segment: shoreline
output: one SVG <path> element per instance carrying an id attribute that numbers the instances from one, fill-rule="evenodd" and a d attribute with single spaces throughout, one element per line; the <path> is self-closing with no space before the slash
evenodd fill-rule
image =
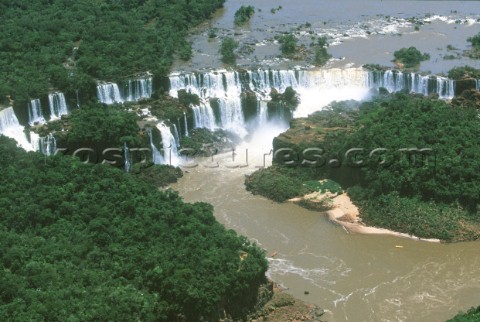
<path id="1" fill-rule="evenodd" d="M 290 199 L 289 201 L 297 204 L 302 201 L 305 201 L 313 204 L 317 203 L 325 198 L 331 199 L 332 203 L 332 208 L 322 212 L 328 216 L 329 220 L 341 226 L 349 233 L 370 234 L 385 235 L 389 235 L 397 237 L 406 238 L 413 240 L 427 242 L 440 243 L 441 239 L 431 238 L 422 238 L 412 235 L 395 231 L 389 229 L 370 226 L 363 224 L 358 208 L 355 206 L 346 192 L 338 195 L 329 193 L 314 193 L 306 195 L 302 197 Z"/>

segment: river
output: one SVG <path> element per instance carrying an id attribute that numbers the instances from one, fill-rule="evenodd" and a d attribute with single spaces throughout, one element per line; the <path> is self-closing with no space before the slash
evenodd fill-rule
<path id="1" fill-rule="evenodd" d="M 307 210 L 292 204 L 279 204 L 247 192 L 243 186 L 244 176 L 263 164 L 263 159 L 271 160 L 268 154 L 273 136 L 286 129 L 286 125 L 261 128 L 236 150 L 236 160 L 232 161 L 231 153 L 200 161 L 197 167 L 187 168 L 184 177 L 174 186 L 187 202 L 204 201 L 214 205 L 216 218 L 227 227 L 258 243 L 269 254 L 278 252 L 274 258 L 269 257 L 269 277 L 286 288 L 295 297 L 318 305 L 327 311 L 325 318 L 329 321 L 444 321 L 460 311 L 480 304 L 480 242 L 445 244 L 423 242 L 391 236 L 350 234 L 328 220 L 324 214 Z M 462 56 L 455 60 L 443 60 L 448 43 L 460 50 L 469 48 L 466 38 L 479 32 L 480 28 L 474 17 L 478 15 L 480 8 L 470 1 L 339 1 L 334 2 L 309 0 L 297 1 L 256 1 L 247 0 L 242 2 L 228 1 L 210 22 L 198 28 L 192 36 L 195 55 L 191 63 L 176 62 L 177 71 L 224 68 L 217 56 L 218 40 L 208 41 L 207 31 L 215 27 L 220 35 L 233 34 L 239 41 L 256 43 L 254 53 L 241 56 L 238 62 L 243 68 L 256 66 L 282 68 L 303 64 L 277 58 L 278 46 L 272 38 L 274 34 L 294 28 L 308 21 L 317 35 L 329 34 L 331 44 L 329 51 L 336 57 L 345 58 L 330 61 L 326 67 L 357 67 L 365 63 L 391 64 L 393 50 L 412 44 L 431 54 L 432 59 L 420 65 L 423 71 L 444 72 L 454 66 L 467 64 L 480 67 L 479 63 Z M 258 9 L 248 27 L 233 27 L 233 14 L 241 4 L 254 6 Z M 433 21 L 429 24 L 420 26 L 420 31 L 413 31 L 413 25 L 403 20 L 410 17 L 422 17 Z M 274 15 L 269 9 L 283 6 Z M 360 33 L 368 29 L 371 34 Z M 248 166 L 246 161 L 248 149 Z"/>

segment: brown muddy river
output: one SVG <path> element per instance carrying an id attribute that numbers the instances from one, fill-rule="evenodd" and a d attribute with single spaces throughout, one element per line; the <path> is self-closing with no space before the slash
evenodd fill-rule
<path id="1" fill-rule="evenodd" d="M 275 258 L 270 258 L 269 276 L 296 297 L 318 305 L 328 311 L 324 317 L 327 321 L 443 321 L 454 316 L 457 312 L 480 304 L 480 242 L 452 244 L 437 244 L 390 236 L 350 234 L 327 220 L 323 214 L 307 210 L 291 204 L 279 204 L 247 192 L 243 186 L 244 175 L 250 173 L 262 164 L 263 154 L 269 151 L 272 138 L 284 129 L 266 129 L 247 143 L 238 148 L 236 162 L 231 161 L 229 155 L 201 161 L 198 167 L 189 168 L 179 183 L 173 186 L 188 202 L 203 201 L 214 205 L 216 218 L 227 227 L 257 242 L 267 253 L 278 252 Z M 431 55 L 431 59 L 421 64 L 422 71 L 445 72 L 452 67 L 468 64 L 480 69 L 480 63 L 461 56 L 462 51 L 470 47 L 466 40 L 480 31 L 480 7 L 476 1 L 358 1 L 352 0 L 330 1 L 311 0 L 293 1 L 228 1 L 212 20 L 198 28 L 191 38 L 195 55 L 190 63 L 177 63 L 174 69 L 178 71 L 224 68 L 218 57 L 218 48 L 222 37 L 228 35 L 253 48 L 253 52 L 241 54 L 237 62 L 241 67 L 286 68 L 297 66 L 309 66 L 308 62 L 291 61 L 279 58 L 278 43 L 272 39 L 277 34 L 297 28 L 301 24 L 310 23 L 312 27 L 302 27 L 297 35 L 300 43 L 309 43 L 310 31 L 316 36 L 326 35 L 329 39 L 329 52 L 335 57 L 324 68 L 358 67 L 366 63 L 375 63 L 392 66 L 393 51 L 406 46 L 414 46 Z M 250 23 L 243 27 L 233 27 L 233 14 L 242 5 L 253 5 L 257 10 Z M 406 19 L 416 17 L 425 23 L 415 32 L 414 25 Z M 245 167 L 230 168 L 235 165 L 243 165 L 246 148 L 249 152 L 249 164 Z M 217 38 L 208 41 L 208 29 L 216 29 Z M 444 60 L 446 54 L 458 55 L 455 60 Z M 283 7 L 273 14 L 270 9 Z M 457 49 L 447 50 L 448 44 Z"/>

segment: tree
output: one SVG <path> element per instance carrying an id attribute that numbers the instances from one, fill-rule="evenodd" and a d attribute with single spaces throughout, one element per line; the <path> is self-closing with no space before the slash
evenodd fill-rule
<path id="1" fill-rule="evenodd" d="M 234 17 L 234 21 L 236 25 L 240 25 L 244 24 L 249 21 L 251 17 L 254 14 L 255 10 L 253 6 L 241 6 L 235 13 Z"/>
<path id="2" fill-rule="evenodd" d="M 294 35 L 289 33 L 290 34 L 282 35 L 279 39 L 280 47 L 282 54 L 286 56 L 291 55 L 296 52 L 296 48 L 297 40 Z"/>
<path id="3" fill-rule="evenodd" d="M 412 47 L 407 48 L 403 48 L 399 50 L 394 52 L 394 54 L 395 60 L 403 64 L 407 68 L 409 68 L 417 66 L 422 61 L 424 61 L 430 59 L 430 55 L 426 53 L 422 54 L 419 50 L 412 46 Z"/>
<path id="4" fill-rule="evenodd" d="M 222 40 L 221 46 L 219 51 L 222 57 L 222 61 L 225 63 L 230 64 L 234 64 L 236 60 L 236 56 L 235 51 L 238 48 L 239 44 L 233 38 L 227 37 Z"/>

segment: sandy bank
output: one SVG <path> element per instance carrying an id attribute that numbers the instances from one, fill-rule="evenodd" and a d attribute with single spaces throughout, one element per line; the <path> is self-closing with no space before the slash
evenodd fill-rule
<path id="1" fill-rule="evenodd" d="M 328 201 L 328 202 L 332 208 L 325 212 L 330 220 L 344 227 L 348 232 L 366 234 L 379 234 L 390 235 L 422 241 L 433 242 L 440 242 L 440 239 L 433 239 L 421 238 L 411 235 L 394 231 L 387 229 L 368 226 L 362 223 L 362 221 L 359 215 L 359 210 L 352 202 L 346 192 L 338 195 L 329 193 L 317 193 L 308 194 L 301 198 L 295 198 L 288 200 L 297 203 L 305 201 L 312 204 Z"/>

